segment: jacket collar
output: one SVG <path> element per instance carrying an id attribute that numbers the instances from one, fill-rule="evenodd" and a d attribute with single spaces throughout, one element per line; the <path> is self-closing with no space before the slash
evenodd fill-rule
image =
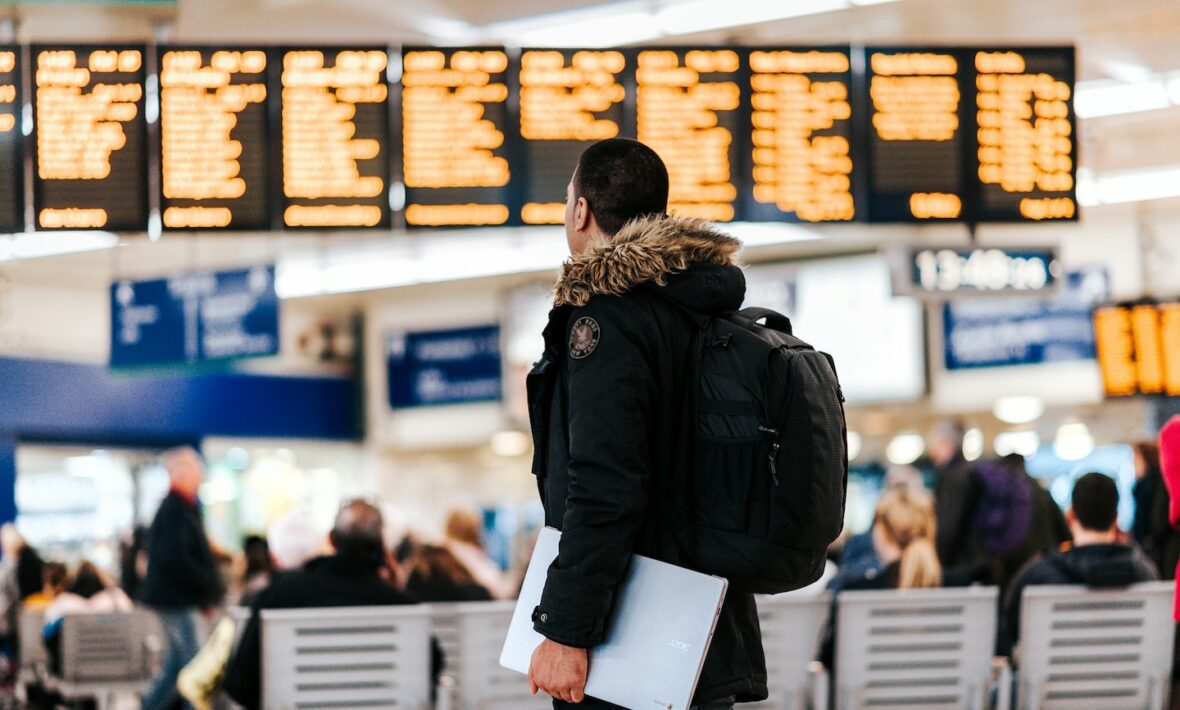
<path id="1" fill-rule="evenodd" d="M 644 283 L 666 284 L 668 277 L 682 272 L 695 263 L 732 265 L 742 242 L 719 231 L 710 223 L 704 220 L 669 216 L 640 218 L 627 223 L 614 237 L 592 243 L 585 253 L 571 258 L 564 264 L 555 289 L 555 306 L 582 307 L 595 295 L 621 295 Z"/>

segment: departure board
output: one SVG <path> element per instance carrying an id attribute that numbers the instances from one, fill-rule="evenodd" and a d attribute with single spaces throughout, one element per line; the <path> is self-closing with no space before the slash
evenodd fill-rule
<path id="1" fill-rule="evenodd" d="M 635 53 L 636 115 L 636 138 L 653 148 L 664 161 L 668 169 L 670 182 L 669 211 L 675 214 L 724 222 L 734 220 L 740 174 L 740 137 L 749 131 L 741 121 L 742 63 L 738 51 L 716 48 L 643 49 Z"/>
<path id="2" fill-rule="evenodd" d="M 962 80 L 962 52 L 958 50 L 899 48 L 866 48 L 864 81 L 867 85 L 867 155 L 870 165 L 868 173 L 868 221 L 896 222 L 937 220 L 958 220 L 964 218 L 964 106 Z"/>
<path id="3" fill-rule="evenodd" d="M 751 170 L 743 189 L 743 219 L 751 221 L 790 219 L 806 222 L 849 221 L 857 217 L 853 188 L 853 138 L 851 92 L 851 65 L 849 48 L 752 49 L 749 53 L 750 146 Z"/>
<path id="4" fill-rule="evenodd" d="M 1004 221 L 1077 219 L 1078 215 L 1075 190 L 1076 164 L 1072 91 L 1074 84 L 1074 51 L 1072 47 L 1057 48 L 978 50 L 974 51 L 977 176 L 979 183 L 978 194 L 973 201 L 972 221 Z"/>
<path id="5" fill-rule="evenodd" d="M 519 73 L 519 125 L 524 155 L 523 169 L 525 189 L 519 220 L 525 224 L 563 224 L 567 184 L 581 152 L 594 142 L 619 136 L 624 122 L 625 79 L 622 74 L 626 66 L 626 54 L 617 51 L 569 50 L 547 50 L 535 49 L 521 52 Z"/>
<path id="6" fill-rule="evenodd" d="M 20 123 L 22 112 L 21 49 L 17 46 L 0 46 L 0 230 L 7 233 L 23 231 L 25 226 L 23 139 Z"/>
<path id="7" fill-rule="evenodd" d="M 282 48 L 280 69 L 281 105 L 279 128 L 282 152 L 283 225 L 288 228 L 387 228 L 390 224 L 389 187 L 389 87 L 387 79 L 388 53 L 384 48 L 290 48 Z"/>
<path id="8" fill-rule="evenodd" d="M 506 224 L 511 217 L 509 181 L 512 176 L 507 138 L 512 129 L 508 108 L 508 54 L 502 49 L 408 49 L 403 50 L 402 89 L 403 177 L 406 189 L 405 221 L 408 227 L 485 226 Z"/>
<path id="9" fill-rule="evenodd" d="M 268 52 L 257 48 L 171 47 L 158 51 L 160 119 L 160 207 L 164 229 L 214 229 L 268 230 L 271 226 L 268 147 Z"/>
<path id="10" fill-rule="evenodd" d="M 39 230 L 98 229 L 113 231 L 144 231 L 148 220 L 146 119 L 144 113 L 145 47 L 81 45 L 63 46 L 36 45 L 32 47 L 35 148 L 33 152 L 35 223 Z"/>
<path id="11" fill-rule="evenodd" d="M 1094 319 L 1098 359 L 1107 395 L 1113 397 L 1140 394 L 1165 394 L 1171 396 L 1180 396 L 1180 303 L 1142 304 L 1103 307 L 1095 310 Z"/>

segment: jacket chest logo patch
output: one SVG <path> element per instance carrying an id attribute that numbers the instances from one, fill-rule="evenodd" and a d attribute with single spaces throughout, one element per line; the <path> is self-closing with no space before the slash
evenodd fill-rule
<path id="1" fill-rule="evenodd" d="M 581 317 L 575 322 L 571 331 L 569 346 L 569 355 L 575 359 L 582 359 L 588 357 L 596 348 L 600 339 L 600 326 L 592 317 Z"/>

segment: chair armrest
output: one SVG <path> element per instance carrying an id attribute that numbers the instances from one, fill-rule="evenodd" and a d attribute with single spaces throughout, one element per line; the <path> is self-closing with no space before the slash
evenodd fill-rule
<path id="1" fill-rule="evenodd" d="M 829 707 L 830 678 L 828 670 L 819 661 L 811 661 L 807 667 L 810 683 L 810 705 L 813 710 L 823 710 Z"/>
<path id="2" fill-rule="evenodd" d="M 1012 669 L 1006 657 L 994 657 L 993 662 L 993 675 L 992 682 L 996 690 L 996 697 L 995 710 L 1010 710 L 1012 695 Z"/>

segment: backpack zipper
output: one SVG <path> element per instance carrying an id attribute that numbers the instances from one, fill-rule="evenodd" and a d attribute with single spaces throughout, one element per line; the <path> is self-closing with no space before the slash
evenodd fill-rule
<path id="1" fill-rule="evenodd" d="M 769 472 L 776 487 L 781 486 L 777 473 L 776 459 L 781 447 L 778 440 L 779 434 L 778 430 L 763 426 L 759 426 L 759 431 L 767 436 L 770 441 L 771 447 L 768 456 Z"/>

